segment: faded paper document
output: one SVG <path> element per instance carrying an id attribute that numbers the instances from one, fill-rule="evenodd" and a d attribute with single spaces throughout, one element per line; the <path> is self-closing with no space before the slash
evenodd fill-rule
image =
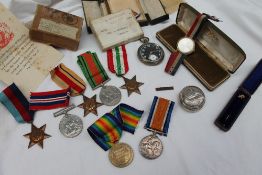
<path id="1" fill-rule="evenodd" d="M 31 41 L 29 38 L 29 30 L 19 21 L 16 18 L 13 14 L 0 3 L 0 80 L 10 85 L 12 82 L 16 83 L 20 90 L 28 97 L 30 92 L 35 90 L 46 77 L 53 68 L 59 63 L 63 56 L 62 54 L 50 46 L 35 42 Z"/>

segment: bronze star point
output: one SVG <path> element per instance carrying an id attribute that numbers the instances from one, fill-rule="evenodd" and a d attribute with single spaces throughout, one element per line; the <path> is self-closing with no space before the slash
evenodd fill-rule
<path id="1" fill-rule="evenodd" d="M 27 134 L 23 135 L 27 138 L 30 139 L 29 146 L 28 144 L 28 149 L 32 147 L 33 145 L 38 144 L 43 150 L 43 143 L 44 139 L 46 139 L 50 137 L 51 137 L 51 136 L 45 133 L 46 124 L 42 126 L 39 128 L 38 129 L 35 125 L 31 124 L 31 132 Z"/>
<path id="2" fill-rule="evenodd" d="M 139 87 L 143 85 L 145 83 L 139 82 L 136 81 L 136 77 L 135 75 L 132 79 L 128 79 L 124 77 L 123 78 L 125 82 L 126 83 L 119 88 L 126 89 L 128 93 L 128 97 L 129 96 L 134 92 L 135 92 L 141 95 L 141 93 L 139 89 Z"/>
<path id="3" fill-rule="evenodd" d="M 98 115 L 97 112 L 97 108 L 103 105 L 103 104 L 96 101 L 96 95 L 92 96 L 94 97 L 89 98 L 83 95 L 83 101 L 85 101 L 81 104 L 77 106 L 84 109 L 84 117 L 88 115 L 90 113 L 92 113 L 96 115 L 96 116 Z"/>

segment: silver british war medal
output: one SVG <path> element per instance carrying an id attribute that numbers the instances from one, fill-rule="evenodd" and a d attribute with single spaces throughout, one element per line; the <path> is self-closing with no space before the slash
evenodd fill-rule
<path id="1" fill-rule="evenodd" d="M 56 112 L 55 114 L 54 112 L 54 116 L 57 117 L 61 115 L 64 115 L 59 124 L 59 129 L 62 135 L 63 135 L 68 138 L 73 138 L 77 136 L 82 132 L 83 128 L 83 122 L 81 118 L 79 116 L 71 114 L 68 114 L 68 112 L 76 107 L 74 104 L 66 108 Z"/>
<path id="2" fill-rule="evenodd" d="M 161 141 L 158 137 L 157 134 L 167 136 L 169 125 L 170 120 L 172 115 L 172 113 L 175 103 L 172 101 L 163 98 L 157 97 L 155 96 L 152 104 L 145 128 L 146 129 L 153 132 L 154 133 L 150 135 L 143 138 L 140 142 L 139 146 L 139 150 L 142 156 L 148 159 L 155 159 L 159 157 L 162 154 L 163 150 L 163 145 Z"/>
<path id="3" fill-rule="evenodd" d="M 139 40 L 143 43 L 138 49 L 137 54 L 140 61 L 147 65 L 153 66 L 156 65 L 160 64 L 163 61 L 164 57 L 164 51 L 161 46 L 158 45 L 154 43 L 149 42 L 149 38 L 145 37 Z"/>

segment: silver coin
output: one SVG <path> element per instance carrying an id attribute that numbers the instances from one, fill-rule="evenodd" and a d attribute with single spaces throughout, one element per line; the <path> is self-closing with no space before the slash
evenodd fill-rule
<path id="1" fill-rule="evenodd" d="M 66 114 L 61 120 L 59 124 L 59 129 L 62 134 L 66 137 L 71 138 L 78 136 L 82 131 L 83 127 L 83 123 L 81 118 L 75 115 L 70 114 Z"/>
<path id="2" fill-rule="evenodd" d="M 99 95 L 101 102 L 105 105 L 110 106 L 114 106 L 118 104 L 120 102 L 121 98 L 121 92 L 117 87 L 113 86 L 103 86 L 101 90 Z"/>
<path id="3" fill-rule="evenodd" d="M 204 106 L 205 102 L 205 96 L 203 91 L 199 88 L 195 86 L 188 86 L 184 88 L 183 88 L 181 92 L 179 94 L 179 99 L 181 104 L 184 109 L 190 112 L 196 112 L 198 111 Z"/>
<path id="4" fill-rule="evenodd" d="M 139 146 L 139 150 L 142 156 L 148 159 L 155 159 L 159 157 L 162 153 L 163 149 L 163 145 L 161 141 L 157 136 L 153 134 L 145 137 L 141 140 Z"/>

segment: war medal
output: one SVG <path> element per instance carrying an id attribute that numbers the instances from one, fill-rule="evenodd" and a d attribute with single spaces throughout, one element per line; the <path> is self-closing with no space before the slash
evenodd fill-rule
<path id="1" fill-rule="evenodd" d="M 117 87 L 113 86 L 103 86 L 101 89 L 99 96 L 101 101 L 104 105 L 110 106 L 114 106 L 118 104 L 120 102 L 121 98 L 121 92 Z"/>
<path id="2" fill-rule="evenodd" d="M 139 40 L 143 43 L 138 49 L 137 54 L 140 61 L 147 65 L 153 66 L 156 65 L 160 64 L 163 61 L 164 57 L 164 50 L 158 45 L 154 43 L 150 43 L 149 40 L 149 38 L 145 37 Z"/>
<path id="3" fill-rule="evenodd" d="M 129 96 L 134 92 L 139 93 L 137 94 L 141 94 L 140 89 L 139 91 L 139 87 L 143 85 L 145 83 L 137 82 L 136 80 L 136 76 L 134 76 L 131 80 L 124 77 L 123 77 L 125 82 L 126 83 L 119 88 L 126 89 L 127 89 L 128 93 L 128 97 Z"/>
<path id="4" fill-rule="evenodd" d="M 159 157 L 162 153 L 163 149 L 163 145 L 161 141 L 158 137 L 157 134 L 167 136 L 169 125 L 170 120 L 172 115 L 172 113 L 175 103 L 172 101 L 162 98 L 157 97 L 155 96 L 152 104 L 145 128 L 146 129 L 153 132 L 153 134 L 145 137 L 141 140 L 139 146 L 139 150 L 142 156 L 148 159 L 155 159 Z"/>
<path id="5" fill-rule="evenodd" d="M 70 105 L 70 106 L 55 113 L 54 112 L 54 117 L 57 117 L 61 115 L 65 115 L 64 116 L 61 120 L 59 124 L 59 129 L 61 133 L 62 134 L 66 137 L 69 138 L 73 138 L 79 135 L 82 131 L 83 127 L 83 123 L 82 119 L 78 116 L 72 114 L 68 114 L 68 112 L 76 107 L 74 104 Z"/>

